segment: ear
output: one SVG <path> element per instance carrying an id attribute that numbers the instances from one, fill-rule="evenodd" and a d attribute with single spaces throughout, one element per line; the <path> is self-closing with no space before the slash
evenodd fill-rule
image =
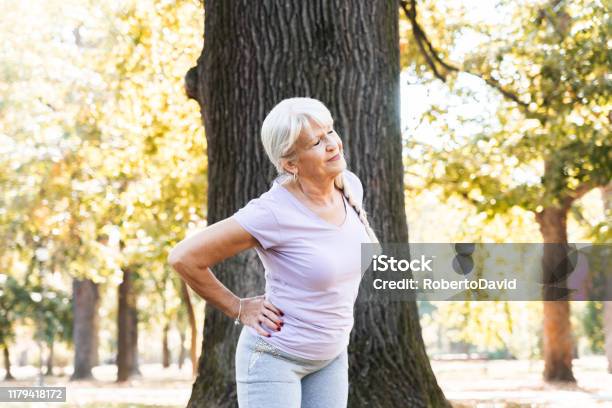
<path id="1" fill-rule="evenodd" d="M 294 174 L 297 170 L 297 161 L 294 159 L 284 158 L 282 159 L 281 160 L 281 165 L 284 170 L 292 174 Z"/>

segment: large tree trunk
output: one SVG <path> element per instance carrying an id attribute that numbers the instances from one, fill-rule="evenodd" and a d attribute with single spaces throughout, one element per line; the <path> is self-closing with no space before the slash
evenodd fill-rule
<path id="1" fill-rule="evenodd" d="M 4 381 L 13 380 L 14 380 L 14 377 L 11 372 L 11 366 L 9 348 L 7 344 L 3 344 L 3 354 L 4 360 L 5 376 Z"/>
<path id="2" fill-rule="evenodd" d="M 543 292 L 543 353 L 545 366 L 543 376 L 544 380 L 550 381 L 576 382 L 572 371 L 573 343 L 570 319 L 570 307 L 567 290 L 545 286 Z M 536 214 L 536 218 L 545 243 L 542 263 L 543 275 L 543 283 L 558 286 L 566 286 L 568 275 L 571 271 L 567 256 L 568 251 L 566 226 L 567 214 L 567 207 L 557 207 L 551 206 Z M 548 300 L 550 299 L 567 299 L 565 300 Z"/>
<path id="3" fill-rule="evenodd" d="M 212 224 L 231 215 L 248 201 L 268 190 L 275 173 L 261 145 L 260 128 L 266 113 L 285 97 L 308 96 L 319 99 L 329 107 L 335 120 L 335 126 L 343 140 L 349 167 L 364 181 L 365 205 L 371 215 L 371 222 L 381 241 L 408 242 L 404 203 L 402 148 L 400 127 L 398 1 L 377 1 L 363 2 L 340 0 L 331 2 L 287 0 L 283 2 L 261 1 L 256 6 L 244 1 L 211 0 L 206 2 L 204 51 L 196 66 L 186 76 L 186 92 L 200 103 L 206 130 L 208 153 L 208 223 Z M 450 407 L 436 381 L 423 345 L 416 302 L 357 303 L 350 347 L 350 407 Z M 235 407 L 236 401 L 234 360 L 238 331 L 229 318 L 214 308 L 207 308 L 202 355 L 199 362 L 199 371 L 189 403 L 190 407 Z M 247 251 L 216 266 L 213 272 L 231 290 L 241 297 L 262 294 L 264 289 L 262 269 L 254 251 Z"/>
<path id="4" fill-rule="evenodd" d="M 608 362 L 608 372 L 612 374 L 612 300 L 604 300 L 603 303 L 604 310 L 603 311 L 604 343 L 604 347 Z M 606 217 L 612 210 L 612 182 L 605 186 L 600 189 Z"/>
<path id="5" fill-rule="evenodd" d="M 185 282 L 181 279 L 181 291 L 183 300 L 188 314 L 188 318 L 191 332 L 190 345 L 190 356 L 192 367 L 192 372 L 195 377 L 198 371 L 197 367 L 197 328 L 194 309 L 193 306 L 188 288 Z"/>
<path id="6" fill-rule="evenodd" d="M 123 268 L 123 280 L 119 286 L 118 291 L 118 324 L 117 381 L 127 381 L 131 376 L 140 374 L 138 367 L 138 346 L 137 348 L 138 323 L 136 303 L 136 295 L 133 287 L 134 273 L 128 268 Z"/>
<path id="7" fill-rule="evenodd" d="M 97 362 L 98 328 L 99 324 L 98 311 L 100 299 L 98 285 L 89 279 L 79 280 L 73 280 L 73 312 L 74 316 L 73 329 L 73 337 L 75 353 L 74 364 L 74 371 L 72 375 L 71 380 L 85 379 L 92 378 L 92 369 Z"/>

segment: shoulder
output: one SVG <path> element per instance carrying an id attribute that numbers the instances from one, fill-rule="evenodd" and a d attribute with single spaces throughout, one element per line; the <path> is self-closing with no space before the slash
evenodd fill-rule
<path id="1" fill-rule="evenodd" d="M 276 215 L 277 200 L 273 191 L 267 191 L 258 197 L 251 199 L 248 203 L 233 214 L 232 217 L 247 231 L 257 239 L 261 246 L 265 249 L 279 244 L 281 240 L 279 224 Z"/>

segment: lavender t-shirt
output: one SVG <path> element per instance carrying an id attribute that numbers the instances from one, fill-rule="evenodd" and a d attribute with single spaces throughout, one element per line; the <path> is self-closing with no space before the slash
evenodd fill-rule
<path id="1" fill-rule="evenodd" d="M 266 341 L 283 351 L 306 359 L 321 360 L 334 358 L 347 347 L 354 321 L 353 310 L 361 279 L 360 260 L 360 243 L 370 241 L 365 229 L 353 208 L 343 196 L 346 216 L 342 225 L 337 226 L 324 220 L 307 207 L 276 180 L 270 190 L 248 203 L 234 214 L 233 218 L 246 230 L 257 239 L 259 244 L 255 248 L 265 268 L 265 298 L 284 312 L 282 331 L 277 332 L 264 324 L 259 325 L 271 335 Z M 345 169 L 345 176 L 355 200 L 362 205 L 363 189 L 361 182 L 354 173 Z M 254 335 L 261 336 L 255 329 L 247 327 Z"/>

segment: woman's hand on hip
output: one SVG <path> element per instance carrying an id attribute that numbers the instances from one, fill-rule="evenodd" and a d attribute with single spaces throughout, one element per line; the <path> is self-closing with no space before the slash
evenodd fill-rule
<path id="1" fill-rule="evenodd" d="M 263 323 L 275 331 L 279 331 L 284 323 L 281 318 L 284 314 L 284 313 L 266 299 L 264 295 L 263 295 L 242 299 L 242 311 L 240 319 L 241 323 L 254 328 L 258 333 L 267 337 L 271 337 L 260 325 Z"/>

